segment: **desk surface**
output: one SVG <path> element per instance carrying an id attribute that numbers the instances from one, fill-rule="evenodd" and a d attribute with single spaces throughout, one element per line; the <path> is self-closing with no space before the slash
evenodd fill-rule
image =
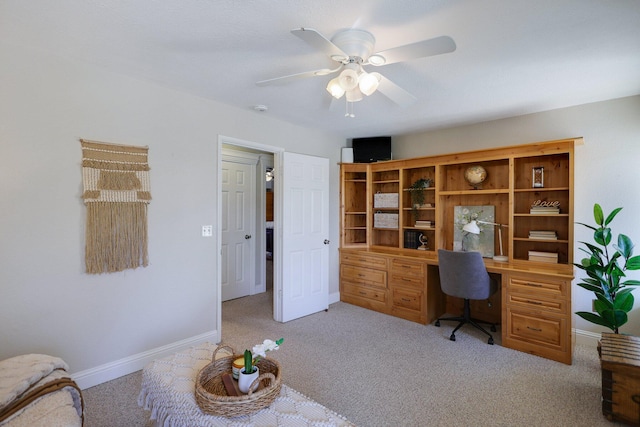
<path id="1" fill-rule="evenodd" d="M 563 279 L 571 280 L 575 277 L 573 265 L 544 263 L 537 263 L 525 261 L 498 262 L 488 258 L 483 258 L 488 272 L 501 274 L 519 272 L 529 274 L 536 274 L 550 276 Z M 392 248 L 383 250 L 379 249 L 363 248 L 341 248 L 340 251 L 353 251 L 363 253 L 377 254 L 424 261 L 429 265 L 438 265 L 438 260 L 437 255 L 432 255 L 434 252 L 426 253 L 423 251 L 415 251 L 415 254 L 407 255 L 406 251 L 396 250 Z"/>

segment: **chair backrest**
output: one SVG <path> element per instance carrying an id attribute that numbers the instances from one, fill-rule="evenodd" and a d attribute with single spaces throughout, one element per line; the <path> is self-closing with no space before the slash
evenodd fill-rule
<path id="1" fill-rule="evenodd" d="M 445 294 L 459 298 L 480 300 L 489 298 L 497 289 L 496 283 L 492 281 L 487 271 L 483 261 L 482 256 L 479 252 L 461 252 L 438 249 L 438 260 L 441 288 Z"/>

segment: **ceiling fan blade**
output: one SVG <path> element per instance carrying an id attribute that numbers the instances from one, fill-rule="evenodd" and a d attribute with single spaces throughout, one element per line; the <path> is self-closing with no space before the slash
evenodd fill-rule
<path id="1" fill-rule="evenodd" d="M 442 54 L 452 52 L 456 50 L 456 45 L 453 39 L 448 36 L 441 36 L 435 38 L 422 41 L 393 48 L 383 51 L 375 53 L 374 55 L 383 57 L 386 61 L 381 64 L 375 64 L 372 60 L 371 65 L 384 65 L 411 60 L 413 59 Z"/>
<path id="2" fill-rule="evenodd" d="M 417 101 L 417 98 L 388 79 L 381 75 L 379 85 L 377 91 L 381 93 L 397 104 L 402 107 L 406 107 L 412 104 Z"/>
<path id="3" fill-rule="evenodd" d="M 291 33 L 302 39 L 310 45 L 329 56 L 329 57 L 338 56 L 344 58 L 348 58 L 349 56 L 327 38 L 314 29 L 301 27 L 301 28 L 291 30 Z"/>
<path id="4" fill-rule="evenodd" d="M 339 70 L 342 66 L 335 69 L 321 69 L 288 75 L 256 82 L 256 85 L 261 86 L 265 86 L 275 84 L 283 84 L 300 79 L 305 78 L 317 76 L 322 76 L 330 74 L 335 72 Z"/>

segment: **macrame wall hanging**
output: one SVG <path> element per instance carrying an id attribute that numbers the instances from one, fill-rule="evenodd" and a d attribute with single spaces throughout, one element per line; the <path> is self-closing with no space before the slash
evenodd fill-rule
<path id="1" fill-rule="evenodd" d="M 90 274 L 110 273 L 148 265 L 147 232 L 147 207 L 151 199 L 149 178 L 148 147 L 137 147 L 98 142 L 81 139 L 83 184 L 84 188 L 83 197 L 86 208 L 86 237 L 85 254 L 86 272 Z"/>

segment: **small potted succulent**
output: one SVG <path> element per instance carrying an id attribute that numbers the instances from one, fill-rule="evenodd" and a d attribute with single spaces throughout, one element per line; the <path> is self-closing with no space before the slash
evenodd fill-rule
<path id="1" fill-rule="evenodd" d="M 244 367 L 240 371 L 238 379 L 238 387 L 242 393 L 247 393 L 256 379 L 259 377 L 259 368 L 255 365 L 261 358 L 266 357 L 266 351 L 277 350 L 284 340 L 285 339 L 281 338 L 276 341 L 265 339 L 262 344 L 255 345 L 250 352 L 248 349 L 244 351 Z M 254 392 L 258 386 L 257 382 L 253 387 Z"/>

